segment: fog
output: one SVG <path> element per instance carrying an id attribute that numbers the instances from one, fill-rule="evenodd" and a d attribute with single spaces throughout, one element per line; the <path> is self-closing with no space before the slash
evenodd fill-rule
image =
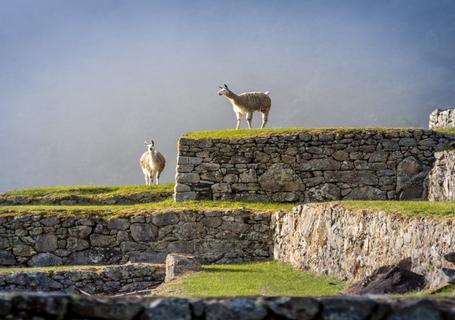
<path id="1" fill-rule="evenodd" d="M 172 181 L 175 174 L 176 143 L 178 136 L 188 131 L 230 128 L 235 127 L 235 116 L 228 101 L 217 95 L 217 86 L 227 82 L 234 92 L 271 90 L 272 107 L 269 119 L 269 127 L 408 126 L 426 127 L 429 112 L 434 108 L 455 105 L 455 3 L 451 1 L 202 1 L 4 1 L 0 9 L 0 190 L 45 185 L 78 184 L 138 184 L 144 181 L 137 161 L 144 150 L 143 140 L 152 138 L 168 162 L 161 181 Z M 254 124 L 259 126 L 260 116 L 256 113 Z"/>

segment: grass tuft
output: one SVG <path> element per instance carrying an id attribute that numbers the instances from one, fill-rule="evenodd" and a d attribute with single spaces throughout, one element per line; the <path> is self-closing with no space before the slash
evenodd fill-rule
<path id="1" fill-rule="evenodd" d="M 294 270 L 289 264 L 277 261 L 268 261 L 264 262 L 259 262 L 238 264 L 208 265 L 203 266 L 203 271 L 191 273 L 161 286 L 152 292 L 154 296 L 203 297 L 256 296 L 254 295 L 273 296 L 320 296 L 337 294 L 345 288 L 347 284 L 332 277 L 324 276 L 318 276 L 310 272 Z"/>

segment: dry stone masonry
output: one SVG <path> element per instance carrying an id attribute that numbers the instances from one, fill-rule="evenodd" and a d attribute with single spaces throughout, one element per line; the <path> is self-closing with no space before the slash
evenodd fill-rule
<path id="1" fill-rule="evenodd" d="M 163 263 L 167 253 L 182 253 L 193 254 L 203 263 L 224 263 L 250 261 L 270 258 L 272 241 L 270 222 L 270 214 L 259 214 L 244 210 L 209 211 L 209 210 L 147 213 L 145 208 L 137 215 L 114 217 L 108 220 L 102 217 L 94 215 L 77 217 L 30 215 L 0 217 L 0 266 L 38 266 L 100 264 L 121 264 L 131 262 Z"/>
<path id="2" fill-rule="evenodd" d="M 425 180 L 433 164 L 435 151 L 440 150 L 450 141 L 450 137 L 427 130 L 413 129 L 406 130 L 392 129 L 381 130 L 327 129 L 319 132 L 310 130 L 298 134 L 236 139 L 192 139 L 183 137 L 179 139 L 175 194 L 175 200 L 199 199 L 256 201 L 261 202 L 311 202 L 344 199 L 413 199 L 426 197 Z"/>
<path id="3" fill-rule="evenodd" d="M 153 298 L 149 297 L 137 298 L 100 298 L 54 294 L 0 294 L 0 319 L 10 320 L 43 319 L 56 319 L 131 320 L 135 319 L 148 320 L 163 320 L 167 319 L 178 320 L 204 319 L 209 320 L 255 320 L 276 319 L 299 320 L 335 320 L 340 319 L 365 320 L 369 319 L 382 320 L 402 319 L 423 320 L 450 320 L 455 319 L 455 299 L 441 299 L 409 298 L 397 300 L 374 297 L 325 297 L 321 298 L 287 297 L 248 297 L 219 299 L 214 298 L 196 299 L 174 298 Z"/>
<path id="4" fill-rule="evenodd" d="M 88 267 L 80 267 L 71 269 L 41 270 L 28 270 L 2 271 L 0 274 L 0 285 L 1 291 L 28 291 L 57 292 L 78 293 L 82 292 L 90 294 L 120 294 L 155 288 L 164 281 L 165 275 L 165 270 L 163 265 L 146 264 L 129 264 L 127 265 L 120 265 Z"/>
<path id="5" fill-rule="evenodd" d="M 370 209 L 356 210 L 346 209 L 342 204 L 332 203 L 324 204 L 310 204 L 299 206 L 288 212 L 277 212 L 272 218 L 274 229 L 274 259 L 290 262 L 295 267 L 301 269 L 309 269 L 318 273 L 335 275 L 343 279 L 359 281 L 368 276 L 376 269 L 383 266 L 395 264 L 405 258 L 410 257 L 412 262 L 412 271 L 425 276 L 427 287 L 433 288 L 445 283 L 446 278 L 442 271 L 443 267 L 453 267 L 443 256 L 452 251 L 455 246 L 455 234 L 452 219 L 418 216 L 406 216 Z"/>
<path id="6" fill-rule="evenodd" d="M 430 115 L 429 120 L 429 128 L 431 129 L 444 128 L 455 128 L 455 108 L 449 108 L 445 109 L 437 109 L 433 111 Z"/>
<path id="7" fill-rule="evenodd" d="M 429 178 L 429 192 L 428 199 L 431 201 L 448 201 L 455 200 L 455 150 L 451 150 L 449 151 L 437 152 L 435 155 L 436 160 L 434 165 L 430 173 Z"/>

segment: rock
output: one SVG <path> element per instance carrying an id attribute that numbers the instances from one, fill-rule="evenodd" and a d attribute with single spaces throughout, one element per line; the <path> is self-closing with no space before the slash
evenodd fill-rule
<path id="1" fill-rule="evenodd" d="M 231 298 L 229 299 L 225 299 L 222 301 L 207 301 L 205 304 L 206 319 L 215 320 L 262 320 L 267 316 L 267 312 L 264 306 L 260 304 L 253 298 Z"/>
<path id="2" fill-rule="evenodd" d="M 190 306 L 186 299 L 172 298 L 167 298 L 165 299 L 158 299 L 152 302 L 145 310 L 140 319 L 143 320 L 191 320 L 192 318 Z"/>
<path id="3" fill-rule="evenodd" d="M 0 266 L 12 266 L 16 265 L 16 259 L 14 255 L 9 251 L 2 251 L 4 250 L 0 251 Z"/>
<path id="4" fill-rule="evenodd" d="M 424 181 L 427 175 L 428 170 L 422 166 L 420 162 L 416 158 L 411 156 L 404 159 L 398 164 L 397 169 L 397 185 L 396 190 L 399 196 L 399 200 L 409 200 L 422 198 L 425 189 L 424 186 Z"/>
<path id="5" fill-rule="evenodd" d="M 92 246 L 97 247 L 107 247 L 111 245 L 116 239 L 116 237 L 108 235 L 96 234 L 92 234 L 90 237 L 90 241 Z"/>
<path id="6" fill-rule="evenodd" d="M 391 294 L 389 293 L 403 294 L 408 292 L 421 290 L 424 286 L 425 280 L 424 276 L 418 274 L 413 272 L 408 269 L 409 265 L 404 268 L 404 263 L 392 266 L 384 266 L 374 271 L 372 275 L 346 289 L 344 293 L 347 294 L 354 294 L 358 295 L 367 294 Z"/>
<path id="7" fill-rule="evenodd" d="M 37 267 L 50 266 L 55 266 L 62 265 L 63 263 L 62 258 L 61 258 L 50 253 L 39 253 L 31 258 L 29 262 L 29 266 Z"/>
<path id="8" fill-rule="evenodd" d="M 166 257 L 166 275 L 165 282 L 168 282 L 185 273 L 191 271 L 201 271 L 201 266 L 199 262 L 195 257 L 191 255 L 181 254 L 177 254 L 168 254 Z"/>
<path id="9" fill-rule="evenodd" d="M 128 219 L 122 218 L 114 218 L 109 220 L 107 226 L 109 229 L 120 230 L 126 230 L 129 228 L 130 224 Z"/>
<path id="10" fill-rule="evenodd" d="M 303 190 L 304 186 L 301 179 L 287 164 L 278 163 L 270 166 L 268 170 L 264 174 L 260 176 L 259 181 L 260 186 L 263 190 L 272 192 L 283 191 L 296 191 Z"/>
<path id="11" fill-rule="evenodd" d="M 368 299 L 358 298 L 351 298 L 332 297 L 328 298 L 324 298 L 318 299 L 322 306 L 321 319 L 328 320 L 366 320 L 371 319 L 371 316 L 378 304 L 374 301 Z"/>
<path id="12" fill-rule="evenodd" d="M 447 279 L 447 282 L 451 284 L 455 284 L 455 269 L 447 268 L 442 268 L 442 270 Z"/>
<path id="13" fill-rule="evenodd" d="M 454 128 L 455 126 L 455 109 L 453 108 L 449 108 L 444 110 L 438 109 L 436 109 L 432 111 L 429 117 L 429 127 L 430 129 L 441 128 Z"/>
<path id="14" fill-rule="evenodd" d="M 265 298 L 264 303 L 273 313 L 275 315 L 286 319 L 295 320 L 310 320 L 315 319 L 316 315 L 319 313 L 320 309 L 319 303 L 315 299 L 311 298 L 289 297 L 281 297 L 277 298 Z"/>
<path id="15" fill-rule="evenodd" d="M 394 311 L 387 319 L 390 320 L 443 320 L 444 318 L 441 312 L 437 309 L 433 303 L 427 300 L 422 300 L 400 308 Z"/>
<path id="16" fill-rule="evenodd" d="M 341 165 L 340 162 L 330 158 L 324 158 L 320 159 L 313 159 L 306 162 L 302 164 L 302 170 L 307 171 L 316 171 L 335 170 L 339 170 Z"/>
<path id="17" fill-rule="evenodd" d="M 36 238 L 35 247 L 38 252 L 51 252 L 55 251 L 58 247 L 57 242 L 57 237 L 53 234 L 42 234 L 44 235 L 40 235 Z"/>
<path id="18" fill-rule="evenodd" d="M 444 259 L 449 262 L 454 263 L 455 263 L 455 252 L 451 252 L 449 253 L 445 255 L 444 254 Z"/>
<path id="19" fill-rule="evenodd" d="M 175 213 L 171 212 L 161 212 L 154 214 L 152 217 L 152 223 L 157 226 L 165 226 L 172 225 L 178 223 L 179 219 L 177 215 Z"/>
<path id="20" fill-rule="evenodd" d="M 136 241 L 155 241 L 158 235 L 158 230 L 154 225 L 150 224 L 132 224 L 130 227 L 131 234 L 132 238 Z"/>
<path id="21" fill-rule="evenodd" d="M 119 320 L 131 320 L 136 318 L 141 313 L 144 308 L 141 304 L 130 302 L 120 299 L 83 299 L 73 298 L 70 305 L 72 314 L 74 318 L 94 319 Z"/>
<path id="22" fill-rule="evenodd" d="M 35 254 L 36 253 L 31 246 L 30 246 L 20 243 L 13 245 L 13 254 L 16 256 L 29 257 Z"/>
<path id="23" fill-rule="evenodd" d="M 343 199 L 362 200 L 385 200 L 387 196 L 386 197 L 386 192 L 374 187 L 370 186 L 364 186 L 366 187 L 355 188 Z"/>
<path id="24" fill-rule="evenodd" d="M 453 150 L 435 153 L 436 160 L 430 173 L 428 178 L 429 188 L 428 199 L 431 201 L 448 201 L 455 200 L 455 151 Z"/>
<path id="25" fill-rule="evenodd" d="M 200 180 L 199 174 L 197 173 L 178 173 L 176 176 L 176 181 L 177 183 L 186 184 L 195 184 L 199 182 Z"/>
<path id="26" fill-rule="evenodd" d="M 341 196 L 340 188 L 333 184 L 329 184 L 327 183 L 321 186 L 310 188 L 306 193 L 306 200 L 309 202 L 317 202 L 328 201 L 339 200 Z"/>

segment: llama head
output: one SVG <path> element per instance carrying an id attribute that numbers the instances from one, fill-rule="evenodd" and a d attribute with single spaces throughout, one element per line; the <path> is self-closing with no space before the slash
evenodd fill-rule
<path id="1" fill-rule="evenodd" d="M 148 151 L 154 151 L 155 147 L 154 149 L 154 141 L 152 140 L 150 140 L 150 143 L 146 141 L 144 143 Z"/>
<path id="2" fill-rule="evenodd" d="M 223 95 L 228 96 L 231 92 L 227 85 L 225 84 L 224 83 L 224 87 L 219 86 L 220 90 L 218 91 L 218 95 Z"/>

